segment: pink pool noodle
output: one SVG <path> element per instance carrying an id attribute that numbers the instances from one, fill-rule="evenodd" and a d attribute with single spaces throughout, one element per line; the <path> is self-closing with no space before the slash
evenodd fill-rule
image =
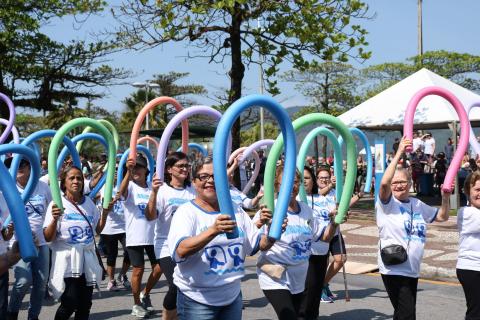
<path id="1" fill-rule="evenodd" d="M 179 102 L 174 99 L 170 97 L 159 97 L 152 100 L 145 105 L 140 112 L 137 117 L 134 124 L 132 131 L 130 142 L 130 153 L 129 158 L 135 160 L 137 151 L 137 142 L 139 138 L 141 127 L 148 112 L 155 108 L 157 106 L 161 104 L 172 104 L 178 113 L 184 109 Z M 185 154 L 188 150 L 188 141 L 189 137 L 188 126 L 188 120 L 182 120 L 182 149 Z"/>
<path id="2" fill-rule="evenodd" d="M 404 121 L 404 133 L 405 137 L 411 140 L 413 139 L 413 124 L 415 111 L 421 99 L 429 95 L 437 95 L 444 98 L 451 103 L 456 111 L 460 121 L 460 126 L 461 130 L 460 137 L 457 149 L 446 174 L 442 189 L 443 191 L 450 192 L 452 191 L 454 179 L 461 164 L 461 160 L 467 150 L 469 139 L 469 128 L 470 126 L 467 114 L 464 107 L 458 98 L 451 92 L 441 87 L 431 86 L 432 87 L 427 87 L 420 90 L 412 97 L 408 104 Z M 410 146 L 406 148 L 406 152 L 412 152 L 412 147 Z"/>

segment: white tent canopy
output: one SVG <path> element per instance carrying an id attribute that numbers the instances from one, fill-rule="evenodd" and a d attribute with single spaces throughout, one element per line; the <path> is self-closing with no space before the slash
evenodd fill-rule
<path id="1" fill-rule="evenodd" d="M 341 115 L 337 117 L 350 127 L 367 128 L 371 130 L 401 129 L 403 126 L 405 113 L 408 103 L 415 93 L 421 89 L 430 86 L 437 86 L 442 87 L 450 91 L 461 101 L 466 109 L 474 102 L 480 103 L 480 96 L 424 68 L 415 73 L 380 93 Z M 458 121 L 458 117 L 452 105 L 442 97 L 431 95 L 422 99 L 416 109 L 414 120 L 414 126 L 419 129 L 436 128 L 447 128 L 448 124 L 454 121 Z M 469 117 L 470 121 L 480 121 L 480 108 L 476 107 L 471 110 Z"/>

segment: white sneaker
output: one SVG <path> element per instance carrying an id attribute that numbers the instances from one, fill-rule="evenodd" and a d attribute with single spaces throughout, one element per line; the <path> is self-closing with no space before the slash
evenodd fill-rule
<path id="1" fill-rule="evenodd" d="M 143 308 L 147 310 L 150 314 L 154 313 L 154 309 L 150 299 L 150 296 L 148 295 L 144 295 L 144 294 L 142 291 L 140 294 L 140 298 Z"/>
<path id="2" fill-rule="evenodd" d="M 148 311 L 144 309 L 141 305 L 134 305 L 132 308 L 132 310 L 131 315 L 132 315 L 138 318 L 144 318 L 148 315 Z"/>

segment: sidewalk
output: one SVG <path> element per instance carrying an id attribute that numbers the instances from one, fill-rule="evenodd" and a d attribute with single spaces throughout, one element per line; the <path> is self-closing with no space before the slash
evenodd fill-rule
<path id="1" fill-rule="evenodd" d="M 457 281 L 456 274 L 456 267 L 458 247 L 458 233 L 456 227 L 456 216 L 451 216 L 449 221 L 441 223 L 435 222 L 428 225 L 427 238 L 421 268 L 420 278 L 439 279 L 449 281 Z M 374 215 L 374 209 L 352 209 L 350 215 L 349 221 L 341 225 L 342 234 L 344 235 L 347 251 L 348 261 L 359 263 L 377 265 L 378 245 L 378 229 L 375 222 Z M 373 201 L 373 198 L 367 198 L 361 202 Z"/>

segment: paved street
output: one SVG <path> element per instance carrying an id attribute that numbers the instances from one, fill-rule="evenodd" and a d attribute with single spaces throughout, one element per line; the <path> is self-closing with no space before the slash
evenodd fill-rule
<path id="1" fill-rule="evenodd" d="M 339 300 L 332 304 L 322 304 L 320 309 L 321 319 L 346 319 L 357 320 L 374 319 L 378 320 L 391 319 L 392 309 L 379 275 L 348 275 L 348 281 L 351 301 L 346 303 L 344 299 L 343 284 L 343 278 L 340 273 L 334 280 L 332 284 L 333 291 L 339 295 Z M 419 287 L 417 309 L 417 319 L 461 319 L 465 311 L 465 303 L 462 288 L 456 284 L 420 282 Z M 255 272 L 255 258 L 247 258 L 247 273 L 242 284 L 242 290 L 244 297 L 245 309 L 243 315 L 243 319 L 275 319 L 274 311 L 268 303 L 259 287 Z M 91 319 L 134 319 L 130 315 L 132 300 L 131 294 L 125 291 L 113 293 L 103 291 L 100 298 L 96 292 L 94 298 Z M 163 277 L 152 293 L 152 302 L 157 309 L 161 309 L 161 306 L 165 292 L 165 282 Z M 41 319 L 53 319 L 58 304 L 49 303 L 42 310 Z M 24 302 L 19 319 L 25 319 L 28 305 Z M 160 311 L 150 318 L 161 318 Z"/>

